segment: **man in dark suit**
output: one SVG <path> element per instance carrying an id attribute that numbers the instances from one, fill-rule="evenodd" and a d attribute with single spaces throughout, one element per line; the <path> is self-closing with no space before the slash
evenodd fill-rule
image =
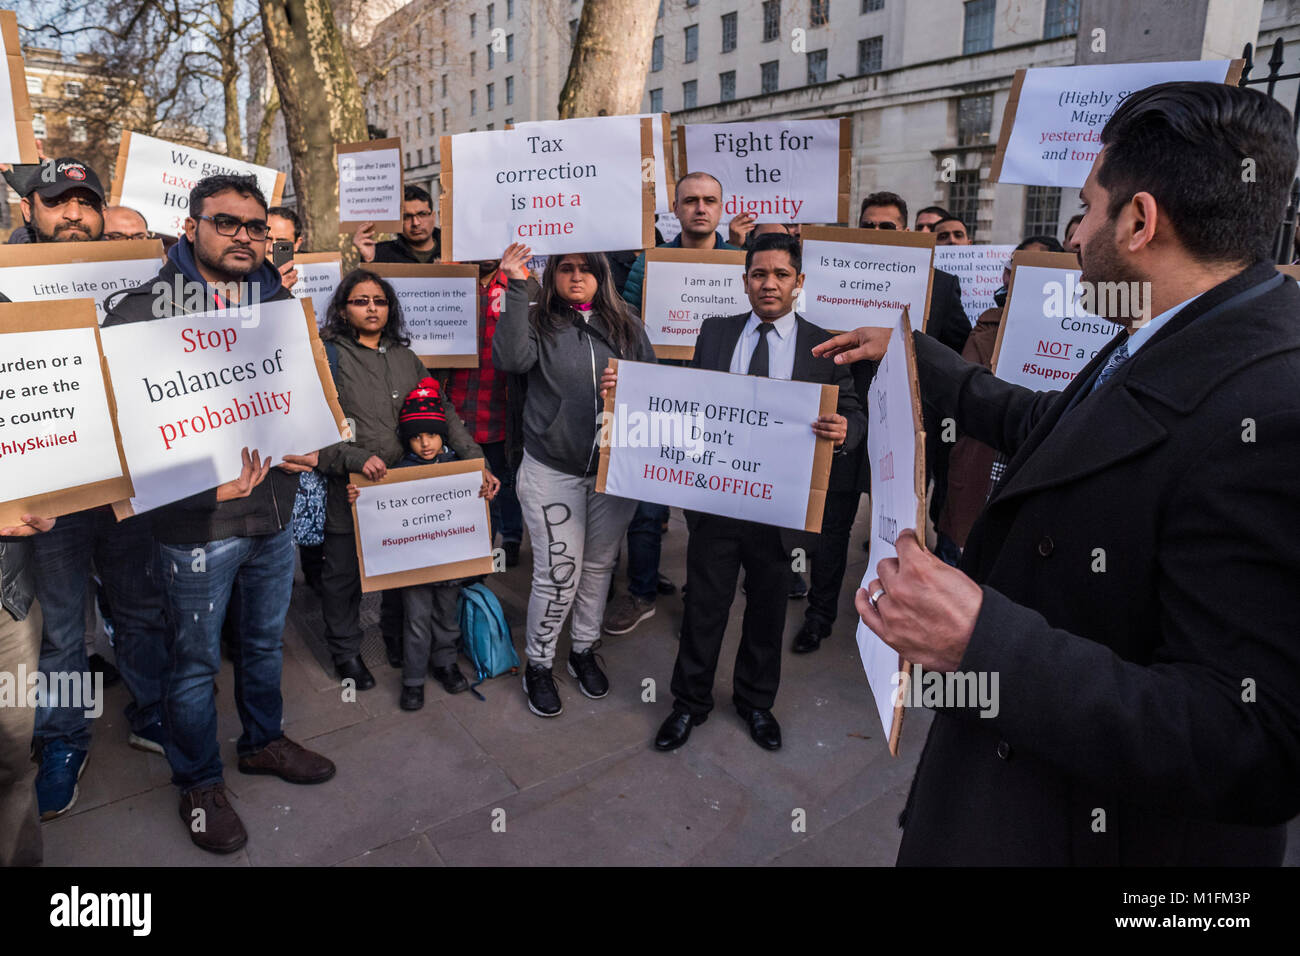
<path id="1" fill-rule="evenodd" d="M 779 685 L 781 651 L 793 547 L 811 549 L 815 535 L 713 515 L 688 512 L 687 577 L 690 581 L 678 654 L 672 680 L 673 710 L 654 739 L 657 750 L 673 750 L 685 743 L 693 725 L 704 722 L 712 708 L 714 676 L 740 568 L 746 571 L 747 595 L 742 634 L 733 677 L 733 701 L 758 745 L 773 751 L 781 746 L 780 726 L 770 711 Z M 752 313 L 705 320 L 697 339 L 691 367 L 839 386 L 837 413 L 820 417 L 811 427 L 818 437 L 833 440 L 839 457 L 853 452 L 860 445 L 867 424 L 848 369 L 812 355 L 813 346 L 828 339 L 829 334 L 794 313 L 793 305 L 803 281 L 799 243 L 792 236 L 777 233 L 758 237 L 747 253 L 744 279 Z"/>
<path id="2" fill-rule="evenodd" d="M 900 532 L 897 559 L 886 560 L 855 602 L 864 622 L 905 658 L 927 670 L 1000 677 L 997 707 L 982 714 L 949 698 L 937 710 L 904 814 L 900 864 L 1149 865 L 1280 865 L 1287 821 L 1300 811 L 1300 588 L 1300 498 L 1295 491 L 1296 460 L 1300 459 L 1300 290 L 1268 261 L 1298 158 L 1287 110 L 1260 93 L 1222 84 L 1179 82 L 1143 89 L 1124 100 L 1101 132 L 1102 149 L 1080 194 L 1087 212 L 1077 231 L 1084 288 L 1111 292 L 1104 314 L 1122 329 L 1062 393 L 1038 393 L 1005 383 L 916 335 L 921 392 L 929 415 L 955 415 L 962 430 L 1010 456 L 1005 478 L 971 532 L 959 570 L 946 567 Z M 880 357 L 885 336 L 863 328 L 821 348 L 839 362 Z M 1120 308 L 1119 284 L 1139 294 L 1139 308 Z"/>

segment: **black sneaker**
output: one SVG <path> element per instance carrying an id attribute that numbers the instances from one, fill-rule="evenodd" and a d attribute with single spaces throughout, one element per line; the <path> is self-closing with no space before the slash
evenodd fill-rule
<path id="1" fill-rule="evenodd" d="M 608 681 L 598 665 L 594 650 L 590 648 L 582 653 L 569 652 L 567 668 L 569 674 L 577 678 L 581 692 L 590 699 L 600 699 L 607 695 L 609 690 Z"/>
<path id="2" fill-rule="evenodd" d="M 523 678 L 523 686 L 528 699 L 529 710 L 541 717 L 554 717 L 562 713 L 563 708 L 550 668 L 530 663 L 526 666 Z"/>

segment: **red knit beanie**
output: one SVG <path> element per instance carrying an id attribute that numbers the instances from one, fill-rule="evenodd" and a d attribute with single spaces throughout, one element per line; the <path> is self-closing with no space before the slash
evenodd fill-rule
<path id="1" fill-rule="evenodd" d="M 420 433 L 438 434 L 445 440 L 448 435 L 447 421 L 442 406 L 439 386 L 436 380 L 426 376 L 406 398 L 399 417 L 398 434 L 404 443 Z"/>

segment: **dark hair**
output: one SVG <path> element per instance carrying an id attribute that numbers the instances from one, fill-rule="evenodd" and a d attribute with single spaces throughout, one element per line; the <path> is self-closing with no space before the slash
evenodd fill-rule
<path id="1" fill-rule="evenodd" d="M 859 220 L 868 207 L 875 206 L 879 207 L 888 206 L 895 206 L 900 212 L 902 221 L 905 227 L 908 220 L 908 208 L 905 200 L 898 194 L 886 191 L 880 191 L 868 195 L 862 202 L 859 215 Z"/>
<path id="2" fill-rule="evenodd" d="M 802 273 L 802 258 L 800 241 L 787 233 L 769 233 L 759 236 L 747 250 L 745 262 L 745 271 L 749 272 L 754 257 L 757 253 L 770 250 L 785 251 L 789 256 L 796 273 Z"/>
<path id="3" fill-rule="evenodd" d="M 267 215 L 268 219 L 273 216 L 285 219 L 291 223 L 295 240 L 301 238 L 302 234 L 302 223 L 295 211 L 285 206 L 275 206 L 267 209 Z"/>
<path id="4" fill-rule="evenodd" d="M 933 226 L 936 231 L 942 223 L 950 221 L 956 221 L 969 231 L 969 228 L 963 219 L 954 215 L 947 215 L 936 221 Z"/>
<path id="5" fill-rule="evenodd" d="M 1044 245 L 1049 252 L 1064 252 L 1065 250 L 1061 243 L 1055 237 L 1046 235 L 1033 235 L 1025 238 L 1014 248 L 1017 252 L 1025 249 L 1031 245 Z"/>
<path id="6" fill-rule="evenodd" d="M 1297 145 L 1287 109 L 1265 94 L 1221 83 L 1180 81 L 1159 84 L 1136 92 L 1122 101 L 1099 135 L 1104 152 L 1096 180 L 1111 194 L 1106 218 L 1113 220 L 1136 192 L 1147 191 L 1154 197 L 1186 251 L 1200 262 L 1240 262 L 1270 260 L 1291 183 L 1297 168 Z"/>
<path id="7" fill-rule="evenodd" d="M 716 176 L 704 171 L 693 171 L 679 177 L 675 185 L 675 189 L 680 189 L 681 185 L 685 180 L 693 178 L 707 178 L 711 179 L 718 185 L 720 193 L 724 191 L 721 183 Z"/>
<path id="8" fill-rule="evenodd" d="M 592 302 L 592 313 L 599 316 L 608 329 L 613 346 L 624 359 L 639 353 L 641 323 L 633 316 L 614 284 L 608 260 L 602 252 L 590 253 L 575 253 L 583 258 L 598 284 Z M 557 331 L 573 323 L 576 310 L 559 294 L 556 284 L 559 265 L 568 254 L 554 254 L 549 259 L 542 278 L 540 296 L 530 312 L 530 322 L 537 331 L 549 339 Z"/>
<path id="9" fill-rule="evenodd" d="M 940 221 L 951 218 L 956 218 L 947 209 L 935 205 L 931 205 L 923 208 L 917 211 L 916 216 L 918 220 L 921 215 L 929 213 L 935 214 L 940 217 Z"/>
<path id="10" fill-rule="evenodd" d="M 331 298 L 321 330 L 321 336 L 323 340 L 358 339 L 358 334 L 347 318 L 347 302 L 356 286 L 363 282 L 373 282 L 378 284 L 388 302 L 388 320 L 381 334 L 381 342 L 405 346 L 410 346 L 410 338 L 405 325 L 400 305 L 394 289 L 386 279 L 366 269 L 357 268 L 345 275 Z"/>
<path id="11" fill-rule="evenodd" d="M 425 202 L 433 210 L 433 202 L 430 193 L 416 185 L 409 184 L 404 186 L 403 195 L 403 201 L 420 201 Z"/>
<path id="12" fill-rule="evenodd" d="M 1084 217 L 1084 213 L 1076 213 L 1067 221 L 1066 228 L 1067 232 L 1071 225 L 1076 225 L 1080 223 Z"/>
<path id="13" fill-rule="evenodd" d="M 254 198 L 266 211 L 268 204 L 254 176 L 246 175 L 219 174 L 200 179 L 190 191 L 188 210 L 190 216 L 196 218 L 201 215 L 204 201 L 208 198 L 229 190 L 237 191 L 241 196 Z"/>

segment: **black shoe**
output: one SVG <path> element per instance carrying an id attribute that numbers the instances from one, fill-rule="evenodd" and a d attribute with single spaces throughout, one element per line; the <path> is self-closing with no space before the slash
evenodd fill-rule
<path id="1" fill-rule="evenodd" d="M 103 673 L 103 687 L 110 687 L 120 683 L 121 677 L 117 668 L 98 653 L 89 655 L 88 662 L 90 670 L 95 673 Z"/>
<path id="2" fill-rule="evenodd" d="M 658 574 L 657 579 L 656 588 L 659 595 L 670 596 L 676 593 L 677 589 L 675 585 L 663 574 Z"/>
<path id="3" fill-rule="evenodd" d="M 520 546 L 520 542 L 514 541 L 503 543 L 503 549 L 505 553 L 505 563 L 508 568 L 517 566 L 519 564 Z"/>
<path id="4" fill-rule="evenodd" d="M 422 685 L 418 686 L 411 686 L 403 685 L 399 700 L 399 705 L 402 710 L 413 711 L 421 709 L 424 705 L 424 689 Z"/>
<path id="5" fill-rule="evenodd" d="M 581 692 L 590 699 L 600 699 L 607 695 L 609 688 L 608 680 L 597 663 L 594 650 L 590 649 L 580 653 L 570 652 L 567 667 L 569 674 L 577 678 Z"/>
<path id="6" fill-rule="evenodd" d="M 753 709 L 741 704 L 737 703 L 736 708 L 739 715 L 747 722 L 751 738 L 763 748 L 772 751 L 780 749 L 781 745 L 781 737 L 780 726 L 770 710 L 763 710 Z"/>
<path id="7" fill-rule="evenodd" d="M 791 576 L 790 589 L 788 593 L 788 598 L 793 599 L 799 599 L 806 598 L 808 593 L 808 586 L 803 576 L 795 572 L 791 572 Z"/>
<path id="8" fill-rule="evenodd" d="M 387 634 L 382 634 L 385 647 L 387 660 L 390 666 L 396 669 L 400 669 L 403 665 L 403 638 L 401 633 L 394 637 Z"/>
<path id="9" fill-rule="evenodd" d="M 704 723 L 708 715 L 694 716 L 684 711 L 674 708 L 668 717 L 661 725 L 654 741 L 654 748 L 660 751 L 669 751 L 677 749 L 686 743 L 690 735 L 692 727 Z"/>
<path id="10" fill-rule="evenodd" d="M 431 673 L 435 680 L 439 682 L 448 694 L 457 694 L 469 689 L 469 682 L 460 670 L 458 664 L 454 662 L 446 668 L 436 667 L 431 667 Z"/>
<path id="11" fill-rule="evenodd" d="M 550 668 L 528 662 L 523 675 L 523 684 L 528 700 L 529 709 L 535 714 L 541 717 L 554 717 L 562 713 L 563 708 Z"/>
<path id="12" fill-rule="evenodd" d="M 830 634 L 820 634 L 809 625 L 805 624 L 798 633 L 792 644 L 792 652 L 800 654 L 810 653 L 819 649 L 820 643 L 827 638 Z"/>
<path id="13" fill-rule="evenodd" d="M 336 664 L 336 674 L 341 681 L 350 679 L 354 681 L 356 690 L 367 690 L 373 688 L 376 682 L 374 676 L 368 669 L 359 655 L 346 661 Z"/>

